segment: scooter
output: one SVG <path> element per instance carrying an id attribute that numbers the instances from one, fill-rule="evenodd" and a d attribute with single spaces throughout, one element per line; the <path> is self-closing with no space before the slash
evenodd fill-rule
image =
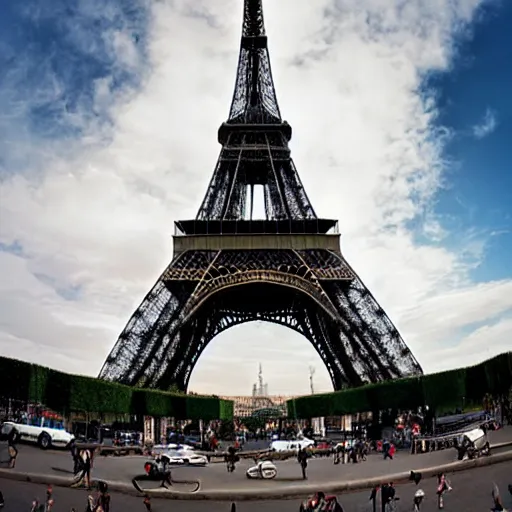
<path id="1" fill-rule="evenodd" d="M 274 479 L 277 475 L 277 471 L 276 467 L 272 462 L 268 461 L 260 461 L 255 466 L 251 467 L 246 471 L 246 475 L 248 479 Z"/>

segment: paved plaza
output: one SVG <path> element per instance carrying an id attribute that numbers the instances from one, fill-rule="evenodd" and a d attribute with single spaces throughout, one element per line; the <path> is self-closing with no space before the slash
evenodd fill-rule
<path id="1" fill-rule="evenodd" d="M 512 481 L 512 463 L 504 463 L 457 473 L 449 476 L 454 490 L 446 496 L 445 507 L 446 511 L 477 512 L 489 510 L 492 504 L 490 496 L 493 482 L 498 483 L 506 507 L 512 508 L 512 497 L 508 492 L 507 487 Z M 44 499 L 46 486 L 23 483 L 0 479 L 0 489 L 4 494 L 6 502 L 3 512 L 22 512 L 30 510 L 30 503 L 36 497 Z M 152 499 L 153 512 L 230 512 L 230 502 L 181 501 Z M 300 500 L 276 501 L 242 502 L 237 504 L 237 512 L 298 512 Z M 79 511 L 85 509 L 87 491 L 55 488 L 54 493 L 56 504 L 51 512 L 69 512 L 73 505 Z M 359 492 L 337 496 L 347 512 L 370 512 L 369 492 Z M 112 500 L 112 510 L 122 512 L 143 512 L 145 508 L 141 499 L 113 493 Z M 421 482 L 419 486 L 426 492 L 426 500 L 421 512 L 433 512 L 437 510 L 435 494 L 436 482 L 433 478 Z M 400 498 L 398 511 L 411 511 L 412 497 L 417 487 L 412 484 L 397 485 L 397 494 Z"/>
<path id="2" fill-rule="evenodd" d="M 456 458 L 456 452 L 453 448 L 441 451 L 411 456 L 407 451 L 399 451 L 393 460 L 384 460 L 380 454 L 371 454 L 366 462 L 334 465 L 332 457 L 310 459 L 308 466 L 308 483 L 341 482 L 389 475 L 411 470 L 423 469 L 454 462 Z M 276 462 L 278 476 L 272 481 L 248 480 L 245 475 L 246 469 L 255 463 L 251 460 L 240 460 L 234 473 L 228 473 L 224 463 L 212 463 L 205 467 L 178 467 L 173 470 L 173 480 L 200 480 L 202 491 L 225 489 L 267 489 L 275 487 L 291 486 L 296 487 L 302 480 L 300 466 L 295 459 Z M 46 452 L 28 445 L 19 445 L 19 455 L 15 471 L 33 473 L 66 476 L 72 470 L 72 461 L 69 452 L 52 450 Z M 147 458 L 143 456 L 107 457 L 100 456 L 94 460 L 93 478 L 111 481 L 129 482 L 134 476 L 144 474 L 143 466 Z M 489 433 L 491 444 L 512 441 L 512 427 L 507 427 L 498 431 Z M 187 485 L 181 485 L 179 491 L 188 492 Z M 508 447 L 499 450 L 494 450 L 494 454 L 512 448 Z"/>

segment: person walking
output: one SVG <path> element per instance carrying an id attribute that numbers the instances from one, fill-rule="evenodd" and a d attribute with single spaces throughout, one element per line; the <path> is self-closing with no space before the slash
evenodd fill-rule
<path id="1" fill-rule="evenodd" d="M 306 471 L 307 467 L 307 461 L 308 455 L 306 451 L 301 447 L 299 447 L 298 456 L 297 454 L 298 461 L 301 466 L 303 480 L 307 479 L 307 475 Z"/>
<path id="2" fill-rule="evenodd" d="M 9 456 L 8 467 L 14 470 L 16 461 L 18 454 L 18 450 L 16 446 L 17 434 L 15 430 L 11 429 L 8 435 L 7 441 L 8 445 L 8 452 Z"/>
<path id="3" fill-rule="evenodd" d="M 52 485 L 48 485 L 46 493 L 45 512 L 51 512 L 52 509 L 54 504 L 53 493 L 53 489 Z"/>
<path id="4" fill-rule="evenodd" d="M 238 462 L 239 458 L 239 457 L 236 452 L 236 450 L 234 446 L 229 446 L 228 448 L 228 452 L 226 456 L 227 471 L 230 472 L 234 472 L 236 467 L 236 462 Z"/>
<path id="5" fill-rule="evenodd" d="M 81 459 L 79 455 L 79 451 L 74 438 L 70 443 L 69 445 L 70 453 L 72 457 L 73 463 L 73 472 L 75 475 L 80 471 L 81 465 Z"/>
<path id="6" fill-rule="evenodd" d="M 89 490 L 91 486 L 91 479 L 90 479 L 92 464 L 92 456 L 90 451 L 86 449 L 80 452 L 80 467 L 78 471 L 75 476 L 76 480 L 72 487 L 77 487 L 83 485 Z"/>
<path id="7" fill-rule="evenodd" d="M 395 510 L 396 492 L 392 482 L 382 485 L 381 492 L 381 502 L 382 512 L 390 512 Z"/>
<path id="8" fill-rule="evenodd" d="M 377 495 L 379 488 L 378 486 L 377 486 L 372 489 L 369 499 L 372 505 L 372 512 L 377 512 Z"/>
<path id="9" fill-rule="evenodd" d="M 437 489 L 438 503 L 438 509 L 444 509 L 444 494 L 452 490 L 452 489 L 444 473 L 438 473 L 438 485 Z"/>
<path id="10" fill-rule="evenodd" d="M 110 505 L 111 499 L 110 495 L 108 491 L 108 484 L 101 480 L 98 484 L 98 488 L 99 492 L 97 501 L 97 505 L 101 508 L 102 512 L 110 512 Z"/>
<path id="11" fill-rule="evenodd" d="M 413 500 L 414 512 L 420 512 L 420 508 L 422 503 L 425 496 L 425 494 L 423 490 L 419 489 L 415 493 Z"/>
<path id="12" fill-rule="evenodd" d="M 391 445 L 389 441 L 388 440 L 384 440 L 382 444 L 383 456 L 384 460 L 386 460 L 388 458 L 392 460 L 393 458 L 392 454 L 390 453 L 391 447 Z"/>

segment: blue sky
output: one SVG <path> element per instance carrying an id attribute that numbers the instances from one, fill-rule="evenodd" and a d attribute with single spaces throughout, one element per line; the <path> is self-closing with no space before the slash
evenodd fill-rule
<path id="1" fill-rule="evenodd" d="M 217 127 L 226 119 L 232 95 L 238 52 L 242 10 L 241 0 L 196 0 L 193 10 L 188 0 L 96 0 L 35 2 L 5 0 L 0 27 L 0 354 L 42 363 L 64 370 L 95 375 L 125 324 L 172 257 L 172 221 L 194 217 L 218 158 Z M 292 155 L 317 214 L 339 219 L 343 253 L 386 310 L 426 372 L 474 363 L 510 348 L 512 336 L 512 182 L 509 150 L 512 139 L 512 46 L 512 4 L 505 0 L 376 1 L 372 0 L 266 0 L 264 4 L 273 73 L 281 112 L 293 128 Z M 228 367 L 240 393 L 249 393 L 261 361 L 272 393 L 308 393 L 308 367 L 315 364 L 318 391 L 331 388 L 327 374 L 313 348 L 297 334 L 265 323 L 230 328 L 209 344 L 192 375 L 193 390 L 228 394 L 236 391 L 219 370 Z"/>
<path id="2" fill-rule="evenodd" d="M 512 4 L 505 1 L 482 9 L 479 22 L 475 24 L 470 37 L 460 43 L 458 55 L 449 71 L 432 77 L 428 82 L 438 93 L 439 116 L 438 123 L 451 131 L 451 139 L 445 149 L 445 155 L 452 167 L 447 175 L 447 188 L 440 192 L 436 209 L 438 213 L 447 216 L 447 221 L 465 230 L 492 234 L 486 244 L 486 257 L 473 273 L 473 278 L 480 281 L 510 277 L 512 270 L 512 164 L 509 147 L 512 140 L 512 67 L 506 64 L 512 61 L 512 36 L 507 29 L 512 21 Z"/>

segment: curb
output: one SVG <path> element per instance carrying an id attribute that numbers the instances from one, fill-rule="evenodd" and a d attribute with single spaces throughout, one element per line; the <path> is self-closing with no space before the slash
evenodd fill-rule
<path id="1" fill-rule="evenodd" d="M 149 489 L 144 492 L 155 498 L 175 500 L 208 501 L 244 501 L 283 500 L 308 497 L 318 491 L 319 486 L 324 493 L 336 494 L 366 490 L 391 481 L 396 484 L 409 483 L 410 471 L 395 474 L 345 482 L 331 482 L 323 484 L 306 484 L 264 489 L 216 490 L 189 492 L 184 492 L 167 490 Z M 423 479 L 435 476 L 439 473 L 453 473 L 505 462 L 512 461 L 512 450 L 503 453 L 466 461 L 458 461 L 434 467 L 414 470 L 418 473 L 422 473 Z M 12 480 L 47 485 L 51 484 L 58 487 L 70 487 L 73 481 L 68 478 L 51 475 L 13 472 L 5 469 L 0 469 L 0 479 Z M 140 497 L 140 495 L 131 484 L 113 481 L 108 483 L 110 491 Z"/>

